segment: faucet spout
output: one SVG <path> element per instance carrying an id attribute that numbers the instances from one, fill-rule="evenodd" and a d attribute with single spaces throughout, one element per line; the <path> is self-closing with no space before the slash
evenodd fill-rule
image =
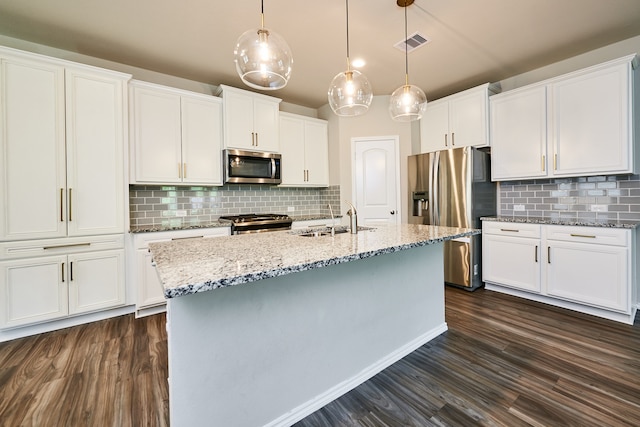
<path id="1" fill-rule="evenodd" d="M 354 205 L 348 201 L 346 200 L 344 201 L 351 207 L 347 213 L 348 216 L 349 214 L 350 220 L 350 228 L 351 234 L 357 234 L 357 228 L 358 230 L 357 221 L 357 211 Z"/>

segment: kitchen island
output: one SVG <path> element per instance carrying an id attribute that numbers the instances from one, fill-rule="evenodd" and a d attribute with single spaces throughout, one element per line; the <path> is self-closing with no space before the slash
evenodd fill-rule
<path id="1" fill-rule="evenodd" d="M 150 245 L 168 304 L 167 320 L 169 371 L 170 414 L 172 426 L 289 426 L 348 391 L 447 330 L 444 314 L 443 241 L 478 234 L 479 230 L 417 225 L 381 226 L 372 230 L 316 237 L 302 237 L 299 230 L 157 243 Z"/>

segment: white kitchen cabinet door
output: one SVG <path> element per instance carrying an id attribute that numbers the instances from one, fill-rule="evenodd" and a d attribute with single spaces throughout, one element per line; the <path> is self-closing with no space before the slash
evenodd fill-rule
<path id="1" fill-rule="evenodd" d="M 447 101 L 436 101 L 428 103 L 424 113 L 420 121 L 421 147 L 421 153 L 433 152 L 450 148 L 448 139 L 449 125 L 449 107 Z"/>
<path id="2" fill-rule="evenodd" d="M 483 147 L 489 145 L 488 124 L 488 94 L 487 89 L 483 87 L 482 89 L 474 89 L 465 91 L 457 95 L 451 97 L 449 104 L 449 137 L 450 139 L 448 148 L 456 148 L 468 146 Z"/>
<path id="3" fill-rule="evenodd" d="M 13 240 L 57 237 L 66 236 L 66 199 L 65 138 L 64 119 L 65 109 L 64 86 L 64 68 L 56 64 L 22 58 L 0 57 L 0 92 L 1 104 L 0 165 L 2 169 L 0 176 L 0 240 Z"/>
<path id="4" fill-rule="evenodd" d="M 137 273 L 138 295 L 136 304 L 138 309 L 142 309 L 159 305 L 165 304 L 166 301 L 163 293 L 163 289 L 153 262 L 153 258 L 148 249 L 137 249 Z"/>
<path id="5" fill-rule="evenodd" d="M 224 147 L 228 148 L 255 151 L 279 152 L 279 107 L 280 99 L 227 86 L 220 84 L 218 93 L 223 97 L 224 137 Z"/>
<path id="6" fill-rule="evenodd" d="M 491 168 L 493 181 L 543 177 L 547 176 L 547 119 L 546 86 L 535 86 L 526 89 L 499 94 L 490 98 L 491 122 L 491 149 L 492 161 Z"/>
<path id="7" fill-rule="evenodd" d="M 281 139 L 280 143 L 282 159 L 282 171 L 281 169 L 282 186 L 304 186 L 306 182 L 305 137 L 305 125 L 303 119 L 292 114 L 282 113 L 280 116 L 280 125 Z"/>
<path id="8" fill-rule="evenodd" d="M 282 158 L 282 186 L 312 187 L 329 186 L 328 159 L 328 138 L 326 121 L 287 113 L 280 113 L 280 130 L 281 134 L 280 143 Z"/>
<path id="9" fill-rule="evenodd" d="M 329 186 L 328 143 L 327 125 L 326 121 L 314 120 L 306 120 L 305 125 L 305 164 L 307 171 L 307 185 L 312 186 Z"/>
<path id="10" fill-rule="evenodd" d="M 2 294 L 0 301 L 0 328 L 8 328 L 65 317 L 68 313 L 67 271 L 65 271 L 66 256 L 63 255 L 6 261 L 0 263 L 0 290 Z"/>
<path id="11" fill-rule="evenodd" d="M 628 311 L 629 275 L 628 247 L 613 246 L 548 240 L 546 250 L 547 294 L 555 297 L 590 305 L 624 312 Z"/>
<path id="12" fill-rule="evenodd" d="M 254 116 L 255 144 L 254 148 L 261 151 L 280 152 L 279 141 L 279 103 L 274 101 L 257 98 L 254 101 Z"/>
<path id="13" fill-rule="evenodd" d="M 482 244 L 483 248 L 483 281 L 494 283 L 531 292 L 539 293 L 541 289 L 540 273 L 541 269 L 540 256 L 540 239 L 526 238 L 487 234 L 483 234 Z"/>
<path id="14" fill-rule="evenodd" d="M 183 96 L 181 100 L 182 106 L 182 159 L 183 165 L 182 182 L 203 184 L 222 185 L 222 107 L 220 98 L 208 97 L 193 97 Z"/>
<path id="15" fill-rule="evenodd" d="M 126 82 L 109 74 L 83 70 L 66 69 L 67 188 L 67 216 L 69 236 L 80 236 L 117 233 L 124 233 L 124 141 L 126 132 L 124 110 L 124 93 Z"/>
<path id="16" fill-rule="evenodd" d="M 179 95 L 157 89 L 132 85 L 132 97 L 133 101 L 132 118 L 135 169 L 132 181 L 143 183 L 181 183 L 182 169 L 181 146 L 181 99 Z"/>
<path id="17" fill-rule="evenodd" d="M 631 65 L 627 62 L 613 66 L 605 66 L 600 69 L 592 69 L 555 82 L 549 85 L 549 93 L 551 109 L 549 122 L 550 128 L 550 142 L 554 152 L 553 171 L 554 176 L 577 176 L 633 172 L 631 120 Z"/>
<path id="18" fill-rule="evenodd" d="M 69 314 L 77 314 L 115 307 L 124 304 L 125 300 L 124 267 L 124 250 L 111 250 L 69 255 L 68 260 L 69 310 Z"/>

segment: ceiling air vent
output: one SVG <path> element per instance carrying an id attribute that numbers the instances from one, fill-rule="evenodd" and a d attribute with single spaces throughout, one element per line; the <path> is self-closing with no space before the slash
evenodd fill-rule
<path id="1" fill-rule="evenodd" d="M 419 47 L 424 45 L 432 41 L 425 36 L 417 32 L 416 32 L 411 35 L 405 40 L 401 40 L 394 45 L 394 47 L 403 52 L 405 52 L 405 44 L 406 46 L 407 52 L 411 52 Z"/>

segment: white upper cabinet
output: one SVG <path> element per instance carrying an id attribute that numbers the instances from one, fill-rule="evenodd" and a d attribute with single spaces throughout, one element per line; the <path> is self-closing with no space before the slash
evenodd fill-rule
<path id="1" fill-rule="evenodd" d="M 545 177 L 547 173 L 547 127 L 546 86 L 530 87 L 496 95 L 490 98 L 491 118 L 491 134 L 492 156 L 491 172 L 493 180 L 510 179 L 514 177 L 527 178 Z"/>
<path id="2" fill-rule="evenodd" d="M 492 180 L 524 179 L 542 177 L 562 177 L 633 173 L 636 169 L 638 152 L 634 147 L 633 113 L 638 101 L 633 95 L 639 74 L 634 71 L 637 59 L 632 55 L 492 97 L 490 101 L 491 109 Z"/>
<path id="3" fill-rule="evenodd" d="M 420 122 L 421 136 L 421 153 L 468 146 L 483 147 L 489 145 L 489 125 L 488 102 L 489 96 L 499 91 L 499 85 L 487 83 L 483 85 L 449 96 L 427 104 L 426 110 Z"/>
<path id="4" fill-rule="evenodd" d="M 126 83 L 130 76 L 105 70 L 54 60 L 9 49 L 0 49 L 0 96 L 3 100 L 0 120 L 3 130 L 0 142 L 0 162 L 3 172 L 0 176 L 0 241 L 118 233 L 124 232 L 124 145 L 126 137 L 125 116 Z"/>
<path id="5" fill-rule="evenodd" d="M 313 187 L 325 187 L 329 185 L 328 157 L 328 144 L 327 121 L 288 113 L 280 113 L 280 145 L 282 157 L 282 186 Z"/>
<path id="6" fill-rule="evenodd" d="M 224 142 L 225 148 L 256 151 L 279 152 L 279 107 L 280 99 L 235 88 L 220 84 L 217 94 L 222 97 L 224 114 Z"/>
<path id="7" fill-rule="evenodd" d="M 222 185 L 222 107 L 220 98 L 133 80 L 130 85 L 132 106 L 130 123 L 133 137 L 132 152 L 132 182 L 171 184 L 180 183 Z"/>

